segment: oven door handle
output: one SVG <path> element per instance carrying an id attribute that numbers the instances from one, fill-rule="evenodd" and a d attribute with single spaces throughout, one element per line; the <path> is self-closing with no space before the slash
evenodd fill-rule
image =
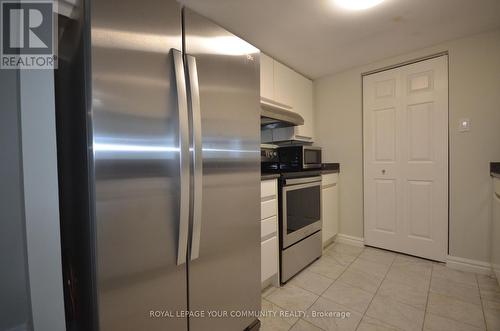
<path id="1" fill-rule="evenodd" d="M 316 177 L 298 178 L 285 179 L 285 184 L 286 186 L 290 185 L 294 185 L 301 184 L 310 183 L 321 182 L 322 178 L 321 176 L 314 176 Z"/>

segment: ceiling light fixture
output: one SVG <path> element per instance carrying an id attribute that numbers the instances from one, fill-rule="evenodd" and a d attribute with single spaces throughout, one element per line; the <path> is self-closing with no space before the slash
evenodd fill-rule
<path id="1" fill-rule="evenodd" d="M 345 9 L 354 10 L 361 10 L 370 8 L 375 6 L 383 2 L 385 0 L 334 0 L 335 4 Z"/>

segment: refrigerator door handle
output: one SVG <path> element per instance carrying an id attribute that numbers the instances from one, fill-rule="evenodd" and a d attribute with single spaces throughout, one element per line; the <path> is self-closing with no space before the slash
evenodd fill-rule
<path id="1" fill-rule="evenodd" d="M 179 50 L 172 49 L 172 54 L 173 58 L 176 84 L 178 109 L 179 133 L 179 142 L 180 182 L 179 225 L 178 232 L 179 230 L 177 257 L 177 266 L 186 263 L 187 253 L 188 237 L 189 221 L 190 191 L 189 144 L 189 125 L 186 84 L 183 61 L 182 54 Z"/>
<path id="2" fill-rule="evenodd" d="M 190 55 L 186 55 L 187 68 L 188 74 L 188 82 L 190 98 L 190 107 L 192 123 L 193 161 L 193 201 L 192 218 L 193 222 L 192 225 L 191 254 L 190 259 L 193 260 L 199 257 L 202 216 L 202 188 L 203 184 L 202 163 L 202 143 L 201 124 L 200 101 L 198 75 L 196 62 L 196 58 Z"/>

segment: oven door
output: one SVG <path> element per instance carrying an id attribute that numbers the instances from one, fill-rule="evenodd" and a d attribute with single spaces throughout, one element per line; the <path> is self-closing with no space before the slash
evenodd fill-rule
<path id="1" fill-rule="evenodd" d="M 292 245 L 297 242 L 321 229 L 321 176 L 303 178 L 287 179 L 282 189 L 282 227 L 283 249 Z"/>

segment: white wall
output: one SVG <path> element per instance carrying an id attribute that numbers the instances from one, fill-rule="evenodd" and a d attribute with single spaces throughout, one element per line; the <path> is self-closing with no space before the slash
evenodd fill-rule
<path id="1" fill-rule="evenodd" d="M 450 230 L 449 255 L 483 261 L 489 261 L 489 228 L 491 220 L 491 207 L 492 185 L 489 173 L 489 161 L 500 161 L 500 30 L 494 31 L 452 41 L 421 50 L 355 68 L 314 81 L 317 143 L 323 147 L 324 162 L 341 162 L 340 191 L 340 233 L 363 238 L 362 97 L 362 73 L 445 51 L 449 51 L 449 107 L 450 129 Z M 471 118 L 472 128 L 470 132 L 460 133 L 457 129 L 460 118 Z"/>

